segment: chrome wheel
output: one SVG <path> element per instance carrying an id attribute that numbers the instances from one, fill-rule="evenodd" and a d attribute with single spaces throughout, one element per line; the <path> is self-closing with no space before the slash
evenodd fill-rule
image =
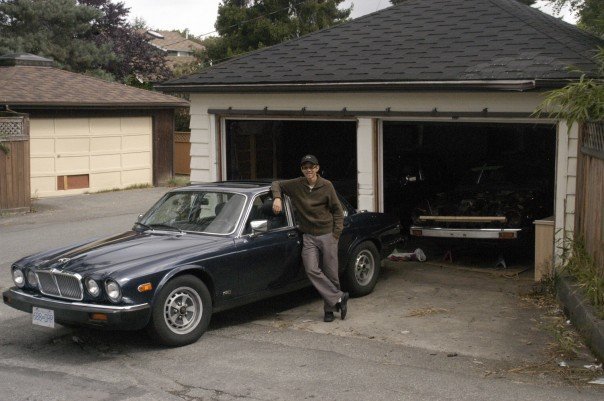
<path id="1" fill-rule="evenodd" d="M 179 287 L 172 291 L 168 296 L 164 304 L 164 319 L 167 326 L 170 330 L 176 334 L 181 335 L 187 334 L 195 329 L 201 320 L 203 312 L 203 306 L 201 298 L 195 289 L 188 287 Z"/>
<path id="2" fill-rule="evenodd" d="M 373 278 L 375 270 L 375 260 L 373 254 L 369 250 L 365 249 L 357 254 L 354 265 L 354 272 L 356 281 L 359 285 L 364 286 L 370 283 Z"/>

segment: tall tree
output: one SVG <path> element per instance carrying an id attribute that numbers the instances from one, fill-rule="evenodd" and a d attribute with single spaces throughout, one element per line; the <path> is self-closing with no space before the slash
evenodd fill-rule
<path id="1" fill-rule="evenodd" d="M 337 7 L 345 0 L 222 0 L 218 10 L 218 15 L 215 27 L 220 36 L 207 39 L 203 43 L 207 50 L 207 55 L 210 60 L 217 61 L 266 46 L 272 45 L 347 21 L 352 8 L 342 10 Z"/>
<path id="2" fill-rule="evenodd" d="M 604 37 L 604 1 L 600 0 L 545 0 L 553 5 L 555 11 L 559 13 L 563 7 L 567 7 L 579 17 L 578 22 L 578 26 L 599 36 Z"/>
<path id="3" fill-rule="evenodd" d="M 165 79 L 169 74 L 163 53 L 148 44 L 144 35 L 131 27 L 126 20 L 129 10 L 122 2 L 114 3 L 108 0 L 0 0 L 0 54 L 11 52 L 26 52 L 53 58 L 61 67 L 76 72 L 90 73 L 108 79 L 116 79 L 124 82 L 131 81 L 133 76 L 151 79 Z"/>

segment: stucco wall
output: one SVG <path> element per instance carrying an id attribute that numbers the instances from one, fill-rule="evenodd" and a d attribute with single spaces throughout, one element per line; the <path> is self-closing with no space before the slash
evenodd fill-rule
<path id="1" fill-rule="evenodd" d="M 345 108 L 349 111 L 373 111 L 382 112 L 388 108 L 393 111 L 418 112 L 429 112 L 435 109 L 440 112 L 482 112 L 485 108 L 491 113 L 504 112 L 532 113 L 542 100 L 542 94 L 536 93 L 503 92 L 497 93 L 433 93 L 410 92 L 406 93 L 340 93 L 252 94 L 191 94 L 191 180 L 202 182 L 219 179 L 217 148 L 217 122 L 215 116 L 207 114 L 209 109 L 260 110 L 267 108 L 267 115 L 272 110 L 282 110 L 300 111 L 303 107 L 308 111 L 336 111 Z M 574 224 L 574 202 L 575 196 L 578 135 L 575 127 L 568 135 L 566 125 L 561 123 L 558 128 L 557 140 L 556 231 L 561 236 L 566 229 L 572 231 Z M 377 164 L 373 162 L 378 146 L 375 142 L 374 127 L 379 127 L 370 116 L 358 117 L 357 141 L 359 197 L 358 202 L 360 209 L 375 210 L 378 206 L 375 182 Z M 502 118 L 463 118 L 455 121 L 479 122 L 484 121 L 526 123 L 544 122 L 533 118 L 516 119 Z M 452 121 L 451 118 L 426 118 L 420 119 L 426 121 Z M 407 118 L 416 122 L 421 118 Z M 401 118 L 392 118 L 388 120 L 404 120 Z"/>

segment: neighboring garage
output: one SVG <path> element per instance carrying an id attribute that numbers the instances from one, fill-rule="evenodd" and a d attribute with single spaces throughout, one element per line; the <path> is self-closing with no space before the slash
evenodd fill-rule
<path id="1" fill-rule="evenodd" d="M 306 153 L 317 153 L 325 177 L 356 185 L 356 208 L 397 214 L 408 225 L 411 207 L 425 196 L 453 189 L 468 170 L 497 172 L 503 164 L 511 166 L 516 178 L 512 182 L 519 191 L 525 181 L 536 182 L 544 189 L 531 199 L 539 201 L 540 214 L 534 220 L 515 214 L 492 216 L 468 216 L 470 222 L 510 224 L 519 218 L 533 221 L 552 215 L 553 234 L 544 240 L 550 247 L 549 260 L 554 256 L 554 243 L 574 231 L 578 138 L 578 128 L 545 114 L 534 114 L 546 92 L 580 79 L 579 68 L 588 77 L 598 76 L 593 56 L 603 40 L 515 0 L 409 0 L 364 17 L 217 64 L 199 73 L 165 82 L 158 88 L 169 93 L 188 93 L 191 103 L 191 181 L 207 181 L 230 178 L 299 177 L 297 160 Z M 497 238 L 515 238 L 517 232 L 500 229 Z M 448 223 L 455 224 L 457 216 L 447 215 Z M 462 198 L 462 205 L 471 205 L 470 199 Z"/>
<path id="2" fill-rule="evenodd" d="M 13 54 L 0 57 L 0 94 L 1 104 L 6 110 L 29 115 L 29 122 L 31 195 L 35 197 L 56 196 L 123 188 L 136 185 L 156 185 L 168 182 L 173 176 L 172 152 L 174 128 L 174 110 L 178 107 L 188 107 L 188 102 L 178 98 L 74 73 L 54 68 L 52 60 L 28 54 Z"/>

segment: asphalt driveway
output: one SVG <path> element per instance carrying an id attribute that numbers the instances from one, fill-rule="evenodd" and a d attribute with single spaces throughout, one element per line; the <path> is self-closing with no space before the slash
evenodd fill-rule
<path id="1" fill-rule="evenodd" d="M 588 351 L 579 343 L 555 304 L 532 294 L 532 274 L 490 269 L 471 269 L 440 263 L 384 262 L 381 278 L 372 294 L 349 301 L 349 317 L 329 324 L 322 322 L 322 303 L 312 288 L 214 315 L 209 330 L 196 344 L 176 349 L 157 348 L 142 332 L 119 333 L 59 327 L 53 330 L 31 326 L 31 316 L 0 304 L 0 392 L 2 400 L 105 399 L 141 400 L 322 399 L 358 399 L 575 400 L 603 399 L 604 386 L 586 384 L 595 377 L 603 376 Z M 129 229 L 134 221 L 168 189 L 154 188 L 38 200 L 33 214 L 0 216 L 0 289 L 11 287 L 10 263 L 27 254 L 87 238 L 99 237 Z"/>

